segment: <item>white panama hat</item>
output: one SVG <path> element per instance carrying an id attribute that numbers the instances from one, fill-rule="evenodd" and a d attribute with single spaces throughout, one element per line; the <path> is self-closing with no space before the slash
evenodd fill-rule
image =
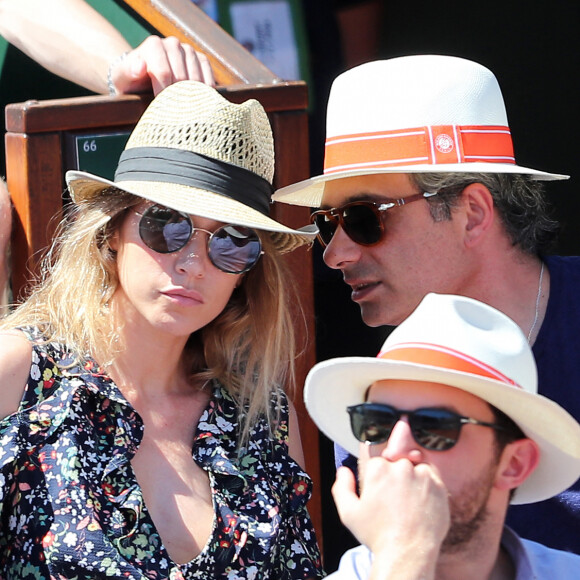
<path id="1" fill-rule="evenodd" d="M 121 156 L 113 181 L 80 171 L 67 171 L 66 178 L 73 202 L 78 203 L 98 195 L 104 190 L 112 188 L 128 192 L 185 213 L 269 232 L 275 246 L 282 252 L 290 251 L 299 246 L 313 242 L 318 229 L 310 226 L 295 230 L 281 224 L 269 217 L 274 169 L 274 149 L 272 133 L 266 112 L 258 101 L 252 99 L 240 104 L 231 103 L 214 89 L 205 84 L 193 81 L 183 81 L 170 85 L 156 96 L 137 123 Z"/>
<path id="2" fill-rule="evenodd" d="M 515 322 L 494 308 L 470 298 L 429 293 L 407 319 L 390 334 L 377 357 L 346 357 L 332 359 L 316 364 L 306 378 L 304 394 L 307 410 L 321 431 L 352 454 L 358 457 L 360 444 L 352 434 L 347 407 L 364 402 L 367 388 L 377 380 L 394 379 L 431 382 L 452 386 L 479 397 L 500 410 L 512 419 L 528 437 L 536 442 L 540 449 L 540 459 L 537 468 L 517 490 L 512 500 L 514 504 L 531 503 L 549 498 L 565 490 L 580 477 L 580 425 L 567 411 L 551 400 L 537 393 L 537 372 L 532 352 L 525 337 Z"/>
<path id="3" fill-rule="evenodd" d="M 565 175 L 553 174 L 517 165 L 504 102 L 498 82 L 490 70 L 476 62 L 456 57 L 436 55 L 414 55 L 366 63 L 340 74 L 332 85 L 328 101 L 327 114 L 324 174 L 280 189 L 272 196 L 276 201 L 311 207 L 320 207 L 326 182 L 354 176 L 385 173 L 438 172 L 500 173 L 527 174 L 538 180 L 568 179 Z"/>

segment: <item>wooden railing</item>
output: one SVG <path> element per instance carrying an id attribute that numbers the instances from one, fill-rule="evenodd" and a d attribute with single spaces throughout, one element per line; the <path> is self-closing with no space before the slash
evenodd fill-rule
<path id="1" fill-rule="evenodd" d="M 69 169 L 80 169 L 77 152 L 78 139 L 88 135 L 98 137 L 131 131 L 153 95 L 132 95 L 115 97 L 97 96 L 11 104 L 6 109 L 6 159 L 7 181 L 15 210 L 15 220 L 12 243 L 12 285 L 15 298 L 24 293 L 32 275 L 38 270 L 39 257 L 52 238 L 57 220 L 53 217 L 61 214 L 65 192 L 64 173 Z M 304 82 L 283 82 L 258 61 L 189 0 L 140 1 L 127 0 L 127 4 L 164 35 L 174 35 L 208 55 L 219 84 L 218 90 L 235 103 L 255 98 L 261 102 L 268 114 L 273 128 L 276 157 L 275 185 L 279 187 L 309 177 L 307 110 L 307 88 Z M 304 310 L 306 325 L 298 327 L 299 339 L 307 346 L 297 361 L 298 383 L 301 387 L 308 371 L 316 361 L 314 342 L 314 309 L 311 253 L 306 249 L 299 249 L 286 257 Z M 313 479 L 315 492 L 309 507 L 319 538 L 322 542 L 322 527 L 318 431 L 305 412 L 301 389 L 294 397 L 306 459 L 306 468 Z M 274 204 L 272 217 L 292 227 L 298 227 L 308 223 L 308 211 L 303 208 Z"/>
<path id="2" fill-rule="evenodd" d="M 280 79 L 210 18 L 190 0 L 124 0 L 128 5 L 164 36 L 175 36 L 183 42 L 187 42 L 208 56 L 218 84 L 229 86 L 240 84 L 276 84 Z"/>

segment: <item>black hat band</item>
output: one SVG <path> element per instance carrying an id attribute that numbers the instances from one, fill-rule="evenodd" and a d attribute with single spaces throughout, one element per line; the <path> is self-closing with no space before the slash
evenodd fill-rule
<path id="1" fill-rule="evenodd" d="M 138 147 L 125 150 L 121 155 L 115 175 L 115 182 L 132 181 L 147 181 L 173 183 L 206 190 L 228 197 L 268 216 L 273 188 L 268 181 L 251 171 L 198 153 L 173 148 L 157 147 Z"/>

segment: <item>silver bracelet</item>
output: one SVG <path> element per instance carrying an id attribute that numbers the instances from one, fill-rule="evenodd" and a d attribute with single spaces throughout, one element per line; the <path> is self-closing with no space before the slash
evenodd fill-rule
<path id="1" fill-rule="evenodd" d="M 112 77 L 112 73 L 114 68 L 123 61 L 125 60 L 129 53 L 129 51 L 126 51 L 113 59 L 110 64 L 108 69 L 107 80 L 107 84 L 110 96 L 114 96 L 119 94 L 117 89 L 114 84 Z"/>

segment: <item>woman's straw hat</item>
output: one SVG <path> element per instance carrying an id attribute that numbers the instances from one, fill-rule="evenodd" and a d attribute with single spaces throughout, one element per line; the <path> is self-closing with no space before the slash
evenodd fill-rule
<path id="1" fill-rule="evenodd" d="M 284 252 L 313 241 L 317 229 L 310 226 L 297 230 L 286 227 L 269 217 L 274 169 L 274 149 L 271 128 L 265 111 L 255 99 L 234 105 L 209 86 L 193 81 L 182 81 L 169 86 L 154 99 L 136 125 L 121 156 L 113 182 L 82 171 L 67 171 L 66 179 L 73 201 L 77 203 L 95 196 L 104 190 L 113 187 L 186 213 L 222 222 L 241 225 L 269 232 L 277 248 Z"/>

